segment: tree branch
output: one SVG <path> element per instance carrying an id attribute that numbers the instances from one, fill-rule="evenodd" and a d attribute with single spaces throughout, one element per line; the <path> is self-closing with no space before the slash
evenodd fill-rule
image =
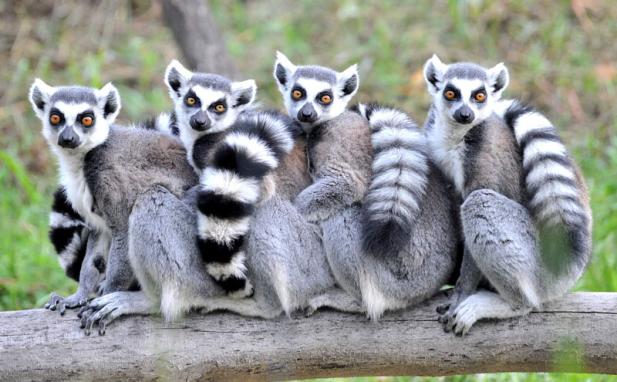
<path id="1" fill-rule="evenodd" d="M 65 380 L 68 375 L 73 379 L 120 380 L 150 380 L 160 377 L 175 380 L 255 380 L 362 375 L 445 375 L 484 372 L 543 371 L 583 371 L 595 373 L 617 373 L 617 293 L 577 293 L 550 304 L 541 312 L 533 313 L 526 317 L 496 322 L 479 322 L 466 337 L 457 337 L 444 332 L 436 320 L 435 306 L 444 300 L 443 295 L 413 310 L 388 314 L 378 323 L 368 322 L 363 316 L 320 311 L 313 317 L 294 320 L 282 317 L 271 321 L 245 318 L 229 314 L 193 315 L 179 323 L 166 325 L 159 317 L 129 317 L 110 324 L 104 337 L 94 333 L 89 337 L 84 336 L 73 311 L 63 318 L 53 311 L 35 310 L 0 313 L 0 361 L 1 379 L 18 380 Z"/>

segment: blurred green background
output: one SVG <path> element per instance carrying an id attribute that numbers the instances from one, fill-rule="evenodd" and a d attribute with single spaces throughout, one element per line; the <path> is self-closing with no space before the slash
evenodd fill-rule
<path id="1" fill-rule="evenodd" d="M 259 86 L 258 99 L 268 106 L 282 106 L 271 74 L 275 50 L 281 50 L 296 64 L 321 64 L 342 69 L 357 61 L 361 74 L 360 101 L 376 100 L 402 107 L 423 123 L 429 101 L 421 73 L 423 63 L 435 51 L 445 63 L 460 60 L 475 61 L 487 66 L 502 61 L 510 68 L 511 83 L 505 97 L 518 97 L 535 105 L 554 121 L 581 166 L 589 186 L 594 216 L 594 254 L 592 264 L 577 286 L 578 290 L 617 292 L 617 109 L 614 105 L 617 98 L 617 4 L 610 0 L 514 0 L 497 2 L 480 0 L 362 1 L 228 1 L 221 0 L 209 2 L 225 41 L 242 79 L 255 78 Z M 41 307 L 51 290 L 66 295 L 77 287 L 63 275 L 46 234 L 51 192 L 57 182 L 55 162 L 40 133 L 40 125 L 27 100 L 27 90 L 37 75 L 52 85 L 79 84 L 99 87 L 111 80 L 120 88 L 123 104 L 119 122 L 141 120 L 172 107 L 161 77 L 170 59 L 181 57 L 175 42 L 162 19 L 161 5 L 155 1 L 114 1 L 96 2 L 12 1 L 0 0 L 0 259 L 0 311 Z M 587 380 L 592 377 L 554 374 L 509 374 L 434 379 L 441 380 L 531 381 L 565 379 Z M 592 380 L 603 381 L 610 377 L 596 376 Z M 379 381 L 409 380 L 383 378 Z"/>

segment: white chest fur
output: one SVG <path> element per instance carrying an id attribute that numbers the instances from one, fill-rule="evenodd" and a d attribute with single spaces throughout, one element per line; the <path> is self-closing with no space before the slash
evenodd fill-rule
<path id="1" fill-rule="evenodd" d="M 465 183 L 465 176 L 464 163 L 466 152 L 465 142 L 463 138 L 466 132 L 461 132 L 458 134 L 448 134 L 450 128 L 442 124 L 442 121 L 436 118 L 435 123 L 427 134 L 427 140 L 430 148 L 431 154 L 436 163 L 444 173 L 453 183 L 458 193 L 463 196 Z"/>
<path id="2" fill-rule="evenodd" d="M 92 194 L 86 182 L 84 171 L 84 160 L 82 156 L 76 157 L 70 157 L 62 156 L 60 159 L 60 182 L 65 187 L 68 199 L 71 203 L 74 209 L 82 216 L 89 227 L 99 232 L 106 232 L 110 230 L 103 217 L 93 212 L 93 199 Z"/>

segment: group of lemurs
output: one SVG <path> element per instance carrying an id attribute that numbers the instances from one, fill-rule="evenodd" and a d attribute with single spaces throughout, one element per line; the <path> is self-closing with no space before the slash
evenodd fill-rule
<path id="1" fill-rule="evenodd" d="M 123 315 L 161 313 L 166 320 L 175 320 L 193 308 L 204 313 L 222 309 L 246 316 L 273 318 L 280 315 L 311 314 L 322 307 L 364 314 L 374 321 L 387 311 L 415 306 L 455 281 L 448 303 L 438 308 L 438 319 L 446 330 L 463 335 L 480 319 L 521 316 L 566 293 L 580 277 L 590 258 L 592 217 L 583 178 L 552 125 L 541 113 L 516 101 L 500 99 L 510 80 L 507 68 L 501 63 L 489 69 L 470 63 L 443 64 L 436 55 L 425 62 L 424 76 L 432 101 L 423 130 L 405 112 L 375 103 L 347 107 L 361 83 L 356 65 L 340 72 L 321 66 L 298 66 L 278 52 L 273 71 L 287 114 L 255 106 L 257 86 L 253 80 L 235 82 L 220 75 L 192 72 L 174 59 L 163 76 L 175 109 L 150 120 L 126 127 L 113 124 L 121 108 L 120 95 L 111 83 L 99 89 L 74 86 L 52 87 L 37 78 L 30 90 L 30 100 L 43 125 L 42 133 L 59 161 L 60 185 L 55 194 L 50 217 L 50 236 L 66 274 L 80 283 L 76 293 L 64 298 L 53 293 L 46 307 L 53 310 L 82 307 L 78 315 L 87 335 L 94 329 L 104 335 L 108 323 Z"/>

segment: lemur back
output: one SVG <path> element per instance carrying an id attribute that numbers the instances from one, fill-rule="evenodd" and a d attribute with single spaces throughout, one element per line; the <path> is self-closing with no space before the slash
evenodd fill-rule
<path id="1" fill-rule="evenodd" d="M 362 201 L 364 197 L 371 177 L 371 165 L 373 158 L 372 153 L 371 134 L 367 120 L 358 114 L 347 110 L 339 116 L 315 127 L 308 135 L 307 149 L 309 160 L 309 171 L 314 180 L 330 177 L 344 178 L 351 194 L 347 195 L 348 199 L 342 206 Z"/>

